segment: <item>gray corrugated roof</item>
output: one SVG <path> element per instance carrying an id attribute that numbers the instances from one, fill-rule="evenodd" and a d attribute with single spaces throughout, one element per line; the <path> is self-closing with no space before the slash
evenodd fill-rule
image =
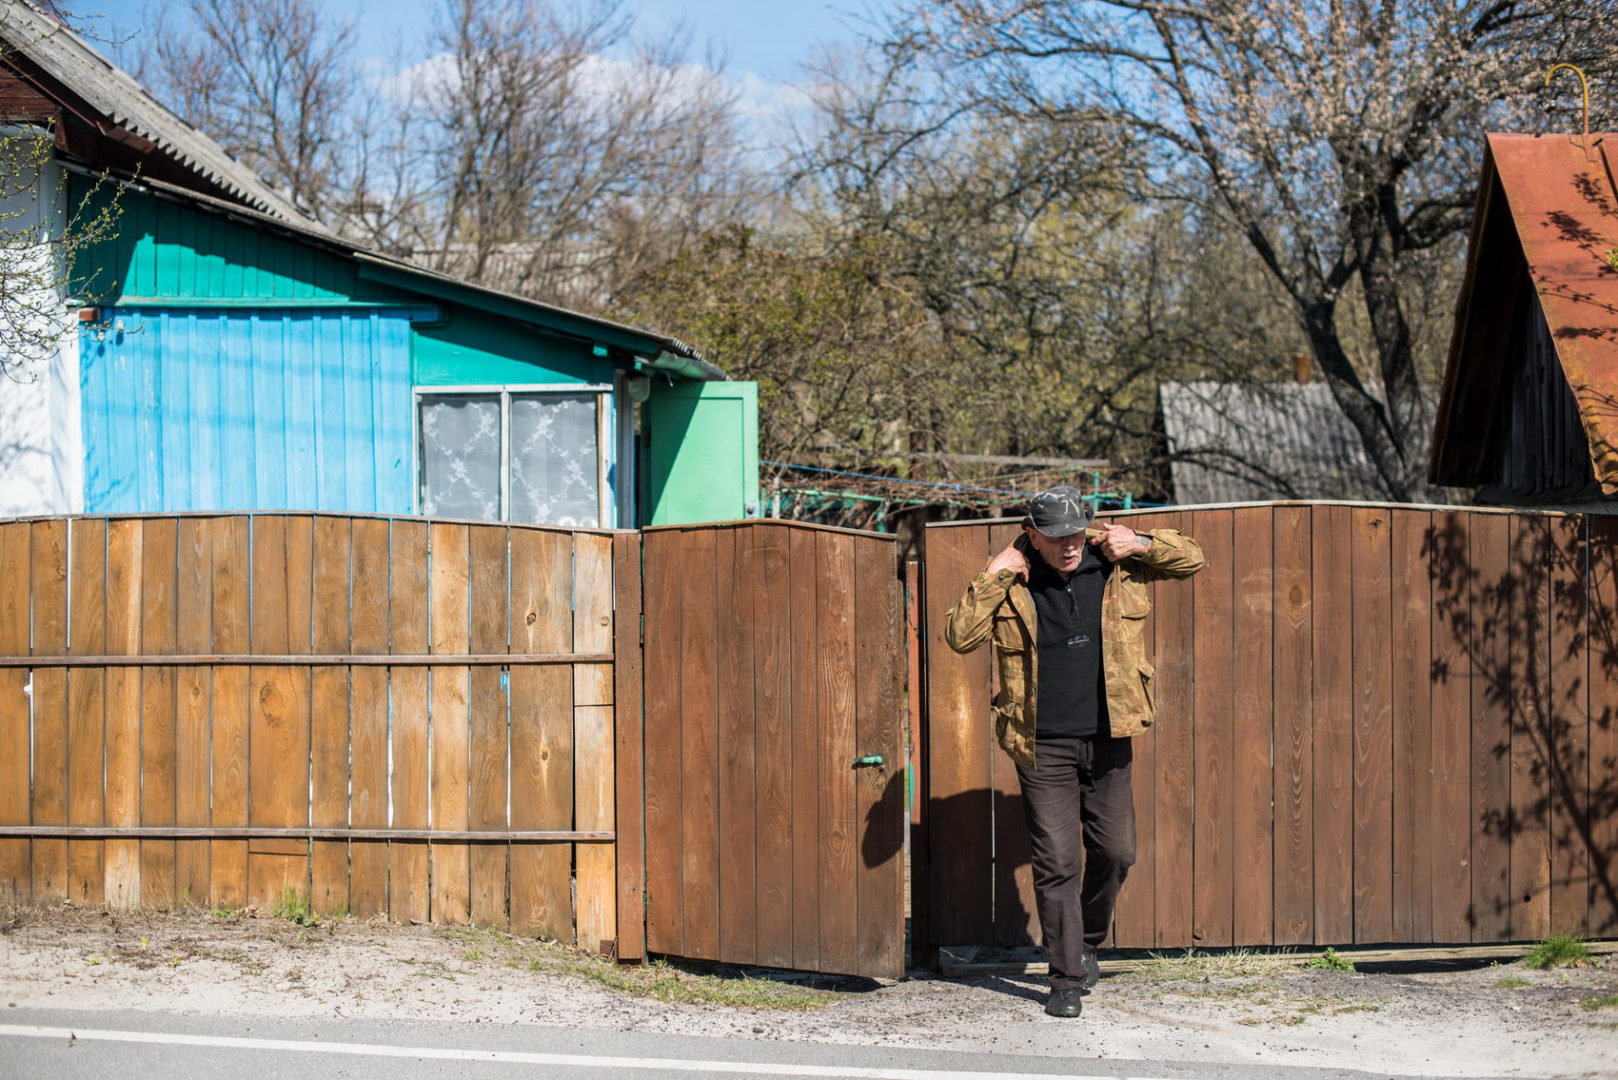
<path id="1" fill-rule="evenodd" d="M 1195 455 L 1194 459 L 1171 462 L 1175 501 L 1185 505 L 1295 498 L 1376 500 L 1388 497 L 1354 428 L 1336 404 L 1325 382 L 1251 385 L 1200 381 L 1162 383 L 1160 397 L 1170 453 Z"/>
<path id="2" fill-rule="evenodd" d="M 158 102 L 138 81 L 108 60 L 71 30 L 20 0 L 4 0 L 0 21 L 0 38 L 69 88 L 114 123 L 154 143 L 173 158 L 257 209 L 312 230 L 326 231 L 208 137 Z"/>

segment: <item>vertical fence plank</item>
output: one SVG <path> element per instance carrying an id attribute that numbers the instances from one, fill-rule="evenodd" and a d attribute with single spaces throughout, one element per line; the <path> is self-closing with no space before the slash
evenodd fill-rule
<path id="1" fill-rule="evenodd" d="M 1308 507 L 1277 507 L 1274 512 L 1275 608 L 1274 618 L 1275 776 L 1274 918 L 1276 944 L 1295 945 L 1314 942 L 1314 804 L 1312 591 L 1313 513 Z"/>
<path id="2" fill-rule="evenodd" d="M 1154 892 L 1156 946 L 1164 947 L 1190 946 L 1193 942 L 1193 770 L 1194 672 L 1192 651 L 1198 615 L 1194 606 L 1194 588 L 1167 581 L 1155 591 L 1156 646 L 1155 687 L 1157 720 L 1154 740 L 1157 775 L 1155 817 L 1156 858 Z M 1196 520 L 1185 514 L 1166 514 L 1161 527 L 1185 530 Z"/>
<path id="3" fill-rule="evenodd" d="M 1591 598 L 1586 571 L 1585 519 L 1571 516 L 1550 519 L 1551 594 L 1550 657 L 1549 774 L 1551 798 L 1551 933 L 1583 936 L 1590 933 L 1590 837 L 1589 623 L 1587 606 Z"/>
<path id="4" fill-rule="evenodd" d="M 350 824 L 356 828 L 385 828 L 389 822 L 389 678 L 387 668 L 359 665 L 350 670 Z M 351 529 L 350 605 L 350 645 L 356 654 L 379 655 L 389 652 L 389 599 L 390 523 L 382 519 L 355 519 Z M 349 846 L 349 910 L 359 918 L 388 912 L 389 844 L 385 841 L 353 841 Z"/>
<path id="5" fill-rule="evenodd" d="M 1505 834 L 1503 810 L 1510 805 L 1510 674 L 1514 581 L 1509 552 L 1509 517 L 1500 513 L 1474 514 L 1472 525 L 1472 566 L 1476 573 L 1473 602 L 1473 630 L 1470 647 L 1474 658 L 1471 707 L 1472 817 L 1472 889 L 1473 941 L 1507 940 L 1510 935 L 1510 838 Z"/>
<path id="6" fill-rule="evenodd" d="M 680 644 L 681 686 L 681 731 L 680 766 L 682 797 L 680 802 L 683 897 L 681 955 L 702 959 L 717 958 L 719 917 L 717 687 L 716 610 L 715 606 L 716 536 L 713 530 L 693 530 L 680 533 L 683 621 Z"/>
<path id="7" fill-rule="evenodd" d="M 1276 588 L 1273 545 L 1273 509 L 1255 508 L 1233 511 L 1234 630 L 1233 637 L 1234 714 L 1233 719 L 1233 866 L 1235 877 L 1233 945 L 1268 945 L 1274 937 L 1274 792 L 1273 638 Z"/>
<path id="8" fill-rule="evenodd" d="M 105 707 L 106 671 L 98 668 L 74 668 L 68 674 L 68 823 L 74 825 L 104 825 Z M 98 655 L 106 653 L 106 520 L 86 518 L 72 521 L 69 530 L 69 645 L 71 652 Z M 76 904 L 98 906 L 104 901 L 104 840 L 69 840 L 68 845 L 68 897 Z"/>
<path id="9" fill-rule="evenodd" d="M 575 827 L 582 831 L 609 831 L 614 828 L 613 781 L 613 718 L 610 706 L 580 706 L 574 708 L 574 788 L 573 795 Z M 576 939 L 578 947 L 589 952 L 609 953 L 615 930 L 613 852 L 610 843 L 595 842 L 576 844 Z"/>
<path id="10" fill-rule="evenodd" d="M 573 763 L 573 678 L 566 667 L 514 664 L 510 675 L 511 822 L 516 829 L 566 829 L 572 821 Z M 513 652 L 565 652 L 572 635 L 571 588 L 571 545 L 566 535 L 513 527 L 511 534 L 510 638 Z M 570 944 L 574 941 L 570 895 L 570 859 L 567 844 L 521 844 L 513 847 L 510 859 L 510 915 L 513 932 L 544 937 Z"/>
<path id="11" fill-rule="evenodd" d="M 792 704 L 792 654 L 799 640 L 793 631 L 790 583 L 795 569 L 790 557 L 790 530 L 788 526 L 760 525 L 755 529 L 755 581 L 750 584 L 754 615 L 755 808 L 756 818 L 755 851 L 757 883 L 757 963 L 777 967 L 791 966 L 793 954 L 793 844 L 781 838 L 791 838 L 793 781 Z"/>
<path id="12" fill-rule="evenodd" d="M 812 634 L 799 637 L 792 651 L 791 748 L 793 765 L 791 806 L 793 967 L 815 971 L 821 962 L 819 853 L 813 840 L 819 827 L 819 798 L 820 776 L 818 686 L 816 680 L 819 643 Z M 803 627 L 818 609 L 815 534 L 796 529 L 789 535 L 790 601 L 795 627 Z M 690 795 L 684 796 L 685 804 L 691 805 Z"/>
<path id="13" fill-rule="evenodd" d="M 1516 940 L 1541 940 L 1549 934 L 1551 915 L 1550 793 L 1547 770 L 1553 756 L 1549 687 L 1549 651 L 1551 628 L 1549 527 L 1546 517 L 1512 516 L 1511 520 L 1510 556 L 1514 586 L 1510 661 L 1509 734 L 1510 792 L 1505 828 L 1510 846 L 1509 884 L 1511 905 L 1510 934 Z"/>
<path id="14" fill-rule="evenodd" d="M 1618 783 L 1612 776 L 1618 764 L 1618 519 L 1593 515 L 1587 518 L 1590 576 L 1589 617 L 1589 708 L 1590 768 L 1587 781 L 1591 850 L 1590 934 L 1609 937 L 1618 931 Z"/>
<path id="15" fill-rule="evenodd" d="M 858 834 L 858 939 L 855 970 L 866 976 L 896 978 L 904 973 L 903 850 L 908 817 L 904 810 L 905 770 L 902 718 L 902 598 L 893 543 L 861 537 L 856 541 L 855 592 L 857 754 L 882 756 L 884 766 L 860 769 L 855 821 Z"/>
<path id="16" fill-rule="evenodd" d="M 1342 506 L 1321 506 L 1314 509 L 1313 546 L 1313 621 L 1315 817 L 1314 821 L 1315 941 L 1320 944 L 1341 944 L 1353 941 L 1353 774 L 1352 549 L 1355 540 L 1352 510 Z"/>
<path id="17" fill-rule="evenodd" d="M 1426 546 L 1433 607 L 1431 699 L 1432 703 L 1431 749 L 1433 818 L 1428 826 L 1432 850 L 1432 911 L 1434 941 L 1455 943 L 1472 941 L 1471 902 L 1471 742 L 1470 725 L 1473 666 L 1471 651 L 1475 573 L 1471 562 L 1471 532 L 1473 515 L 1456 511 L 1435 512 Z"/>
<path id="18" fill-rule="evenodd" d="M 575 667 L 575 820 L 601 822 L 595 829 L 612 829 L 613 811 L 611 792 L 614 742 L 612 709 L 596 702 L 611 679 L 600 678 L 604 665 L 580 665 Z M 574 534 L 574 623 L 572 645 L 574 652 L 599 654 L 613 651 L 612 542 L 610 536 Z M 576 938 L 580 947 L 595 952 L 605 951 L 616 932 L 614 854 L 611 845 L 597 842 L 574 846 L 576 909 Z"/>
<path id="19" fill-rule="evenodd" d="M 1208 563 L 1190 582 L 1195 613 L 1192 652 L 1194 675 L 1190 724 L 1193 734 L 1193 905 L 1192 942 L 1205 946 L 1230 946 L 1233 942 L 1235 880 L 1234 867 L 1235 746 L 1232 727 L 1235 683 L 1233 638 L 1235 610 L 1233 515 L 1230 511 L 1207 512 L 1196 519 L 1195 533 Z"/>
<path id="20" fill-rule="evenodd" d="M 1390 941 L 1392 934 L 1393 855 L 1392 780 L 1393 732 L 1391 720 L 1393 659 L 1391 651 L 1392 612 L 1391 581 L 1391 533 L 1388 509 L 1352 509 L 1349 541 L 1351 566 L 1353 833 L 1353 940 L 1360 943 Z"/>
<path id="21" fill-rule="evenodd" d="M 645 779 L 643 693 L 641 536 L 622 532 L 613 537 L 614 633 L 614 657 L 615 806 L 616 838 L 614 848 L 617 891 L 617 956 L 620 961 L 639 962 L 645 958 L 645 864 L 644 791 Z"/>
<path id="22" fill-rule="evenodd" d="M 317 827 L 349 827 L 350 667 L 323 664 L 312 669 L 310 677 L 310 825 Z M 353 521 L 342 517 L 321 516 L 314 519 L 312 543 L 313 593 L 318 599 L 312 614 L 312 652 L 325 655 L 348 653 L 351 646 L 350 622 L 352 604 L 350 570 L 352 561 Z M 313 840 L 310 846 L 310 905 L 324 913 L 352 910 L 349 892 L 349 844 L 340 840 Z"/>
<path id="23" fill-rule="evenodd" d="M 177 669 L 175 681 L 175 824 L 185 826 L 208 826 L 211 822 L 212 714 L 212 670 L 206 666 L 190 665 Z M 178 521 L 177 554 L 177 617 L 176 650 L 184 654 L 199 655 L 212 651 L 213 600 L 212 595 L 214 525 L 205 518 L 183 518 Z M 187 906 L 208 904 L 211 894 L 208 840 L 182 840 L 175 843 L 175 880 L 178 902 Z"/>
<path id="24" fill-rule="evenodd" d="M 854 971 L 858 913 L 855 862 L 857 839 L 855 834 L 856 782 L 852 762 L 857 755 L 854 689 L 854 538 L 845 534 L 822 532 L 816 535 L 817 616 L 817 680 L 819 712 L 819 777 L 820 945 L 821 964 L 829 971 Z"/>
<path id="25" fill-rule="evenodd" d="M 979 723 L 971 734 L 983 742 L 990 770 L 991 790 L 993 865 L 993 942 L 1007 947 L 1042 941 L 1033 883 L 1032 846 L 1015 762 L 1000 747 L 993 723 Z M 983 530 L 985 541 L 980 568 L 1022 533 L 1018 523 L 1001 523 Z M 998 689 L 998 669 L 992 662 L 989 666 L 993 689 Z M 981 651 L 990 655 L 993 645 L 984 645 Z M 990 686 L 980 687 L 980 693 L 989 692 Z"/>
<path id="26" fill-rule="evenodd" d="M 31 815 L 29 669 L 20 668 L 0 669 L 0 825 L 32 825 Z M 26 655 L 29 647 L 30 526 L 25 523 L 0 524 L 0 655 Z M 32 852 L 28 837 L 0 838 L 0 901 L 26 902 L 32 899 Z"/>
<path id="27" fill-rule="evenodd" d="M 281 828 L 307 824 L 309 792 L 309 669 L 275 665 L 253 665 L 249 668 L 248 785 L 249 824 Z M 308 520 L 263 514 L 253 518 L 251 546 L 252 616 L 251 647 L 255 653 L 274 655 L 308 651 L 308 593 L 310 589 L 310 546 L 296 523 Z M 248 842 L 248 903 L 264 911 L 292 897 L 308 901 L 308 841 L 251 837 Z M 301 627 L 292 624 L 295 610 L 304 615 Z"/>
<path id="28" fill-rule="evenodd" d="M 437 829 L 467 829 L 469 819 L 468 788 L 469 750 L 469 669 L 464 666 L 435 666 L 430 673 L 431 823 Z M 465 654 L 469 644 L 469 526 L 434 522 L 430 527 L 430 628 L 432 653 L 439 655 Z M 434 922 L 465 925 L 470 919 L 470 854 L 468 844 L 435 842 L 430 845 L 431 912 Z"/>
<path id="29" fill-rule="evenodd" d="M 508 713 L 506 691 L 508 679 L 499 668 L 484 666 L 473 669 L 470 676 L 470 703 L 469 820 L 473 829 L 500 830 L 507 826 Z M 473 653 L 505 653 L 508 642 L 508 539 L 506 526 L 474 526 L 470 533 L 469 570 L 471 597 L 470 648 Z M 470 917 L 476 924 L 503 928 L 509 925 L 507 902 L 509 844 L 486 842 L 473 845 L 470 852 Z"/>
<path id="30" fill-rule="evenodd" d="M 177 821 L 176 667 L 152 666 L 140 671 L 140 824 L 151 826 L 175 825 Z M 155 518 L 145 521 L 142 543 L 140 637 L 142 651 L 150 657 L 176 652 L 179 627 L 177 563 L 178 551 L 178 520 Z M 167 908 L 177 900 L 175 840 L 140 840 L 139 845 L 141 902 L 148 907 Z"/>
<path id="31" fill-rule="evenodd" d="M 33 674 L 34 757 L 33 768 L 33 824 L 68 825 L 68 702 L 67 673 L 63 668 L 36 669 Z M 29 528 L 33 655 L 61 655 L 67 651 L 68 577 L 68 532 L 66 520 L 34 522 Z M 42 837 L 31 844 L 33 895 L 37 902 L 52 902 L 68 896 L 68 870 L 67 841 Z"/>
<path id="32" fill-rule="evenodd" d="M 681 610 L 681 578 L 679 534 L 671 532 L 643 533 L 645 589 L 645 786 L 647 949 L 659 952 L 676 952 L 680 949 L 682 841 L 680 827 L 681 636 L 684 628 L 672 617 Z"/>
<path id="33" fill-rule="evenodd" d="M 211 727 L 211 824 L 226 826 L 248 825 L 249 708 L 250 668 L 232 665 L 216 667 L 212 673 Z M 246 654 L 251 647 L 250 518 L 230 517 L 210 520 L 213 569 L 211 585 L 213 649 L 220 654 Z M 215 905 L 237 909 L 247 903 L 248 844 L 240 839 L 212 841 L 209 854 L 210 894 Z"/>
<path id="34" fill-rule="evenodd" d="M 992 776 L 987 750 L 993 730 L 986 698 L 990 684 L 991 644 L 965 656 L 954 653 L 945 639 L 948 612 L 986 563 L 987 530 L 980 525 L 957 525 L 925 531 L 927 584 L 925 620 L 929 706 L 929 742 L 926 748 L 927 802 L 924 818 L 930 846 L 937 849 L 930 857 L 929 906 L 933 938 L 927 945 L 949 945 L 993 940 Z M 812 606 L 812 592 L 801 599 Z"/>
<path id="35" fill-rule="evenodd" d="M 1432 622 L 1431 586 L 1425 549 L 1433 517 L 1427 510 L 1391 510 L 1391 597 L 1393 621 L 1391 638 L 1393 759 L 1392 764 L 1393 859 L 1392 940 L 1414 943 L 1432 941 L 1432 822 L 1433 818 L 1431 744 Z"/>
<path id="36" fill-rule="evenodd" d="M 392 772 L 390 783 L 393 825 L 398 828 L 421 829 L 428 827 L 428 671 L 418 667 L 390 668 L 390 733 Z M 428 597 L 428 526 L 425 522 L 396 520 L 391 523 L 389 646 L 394 654 L 420 654 L 428 651 L 428 609 L 423 600 Z M 397 922 L 425 922 L 429 916 L 428 881 L 428 845 L 421 841 L 391 841 L 389 845 L 389 914 Z"/>
<path id="37" fill-rule="evenodd" d="M 119 666 L 107 669 L 104 723 L 104 762 L 105 824 L 129 828 L 140 824 L 141 721 L 141 669 Z M 108 654 L 137 655 L 141 652 L 142 581 L 144 522 L 138 518 L 109 522 L 105 584 L 106 646 Z M 109 837 L 104 844 L 104 898 L 109 907 L 134 907 L 141 902 L 139 841 Z"/>
<path id="38" fill-rule="evenodd" d="M 718 663 L 719 750 L 721 758 L 719 807 L 720 915 L 719 957 L 726 962 L 753 965 L 758 955 L 757 823 L 754 694 L 755 670 L 754 644 L 758 630 L 754 617 L 755 586 L 759 579 L 754 548 L 757 531 L 752 528 L 724 530 L 717 535 L 716 609 L 721 615 Z"/>

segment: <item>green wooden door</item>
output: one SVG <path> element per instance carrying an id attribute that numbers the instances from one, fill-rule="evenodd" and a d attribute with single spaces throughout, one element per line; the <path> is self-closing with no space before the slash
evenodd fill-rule
<path id="1" fill-rule="evenodd" d="M 648 526 L 725 521 L 757 516 L 759 504 L 757 394 L 756 382 L 686 382 L 653 387 L 646 408 L 645 481 L 640 524 Z"/>

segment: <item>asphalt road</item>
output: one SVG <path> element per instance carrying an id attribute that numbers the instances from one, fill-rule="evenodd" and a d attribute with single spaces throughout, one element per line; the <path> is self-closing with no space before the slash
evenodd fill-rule
<path id="1" fill-rule="evenodd" d="M 286 1080 L 333 1077 L 390 1080 L 543 1078 L 547 1080 L 691 1080 L 695 1077 L 808 1077 L 829 1080 L 1012 1080 L 1052 1076 L 1106 1080 L 1358 1080 L 1389 1074 L 1349 1070 L 1099 1059 L 1083 1049 L 1083 1020 L 1074 1023 L 1075 1057 L 1065 1058 L 845 1046 L 835 1044 L 710 1038 L 539 1026 L 329 1020 L 302 1022 L 124 1012 L 71 1013 L 45 1009 L 16 1008 L 0 1011 L 0 1079 L 12 1080 L 172 1080 L 176 1076 Z"/>

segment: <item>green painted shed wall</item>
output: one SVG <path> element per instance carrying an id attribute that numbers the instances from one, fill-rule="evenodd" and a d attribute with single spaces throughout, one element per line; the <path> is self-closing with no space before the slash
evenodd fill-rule
<path id="1" fill-rule="evenodd" d="M 115 236 L 81 251 L 74 275 L 84 282 L 75 291 L 94 303 L 166 301 L 183 301 L 188 308 L 203 305 L 280 306 L 411 303 L 410 294 L 361 280 L 352 261 L 253 225 L 223 218 L 125 187 L 119 192 Z M 93 189 L 91 181 L 74 176 L 72 195 L 76 207 L 88 194 L 91 206 L 103 205 L 114 196 L 111 185 Z"/>
<path id="2" fill-rule="evenodd" d="M 415 325 L 412 333 L 413 379 L 417 385 L 611 384 L 615 368 L 611 361 L 594 356 L 591 344 L 532 331 L 515 322 L 447 304 L 443 323 Z"/>
<path id="3" fill-rule="evenodd" d="M 753 382 L 688 382 L 662 386 L 655 382 L 645 407 L 644 492 L 640 515 L 644 525 L 674 525 L 757 517 L 759 509 L 757 384 Z"/>

